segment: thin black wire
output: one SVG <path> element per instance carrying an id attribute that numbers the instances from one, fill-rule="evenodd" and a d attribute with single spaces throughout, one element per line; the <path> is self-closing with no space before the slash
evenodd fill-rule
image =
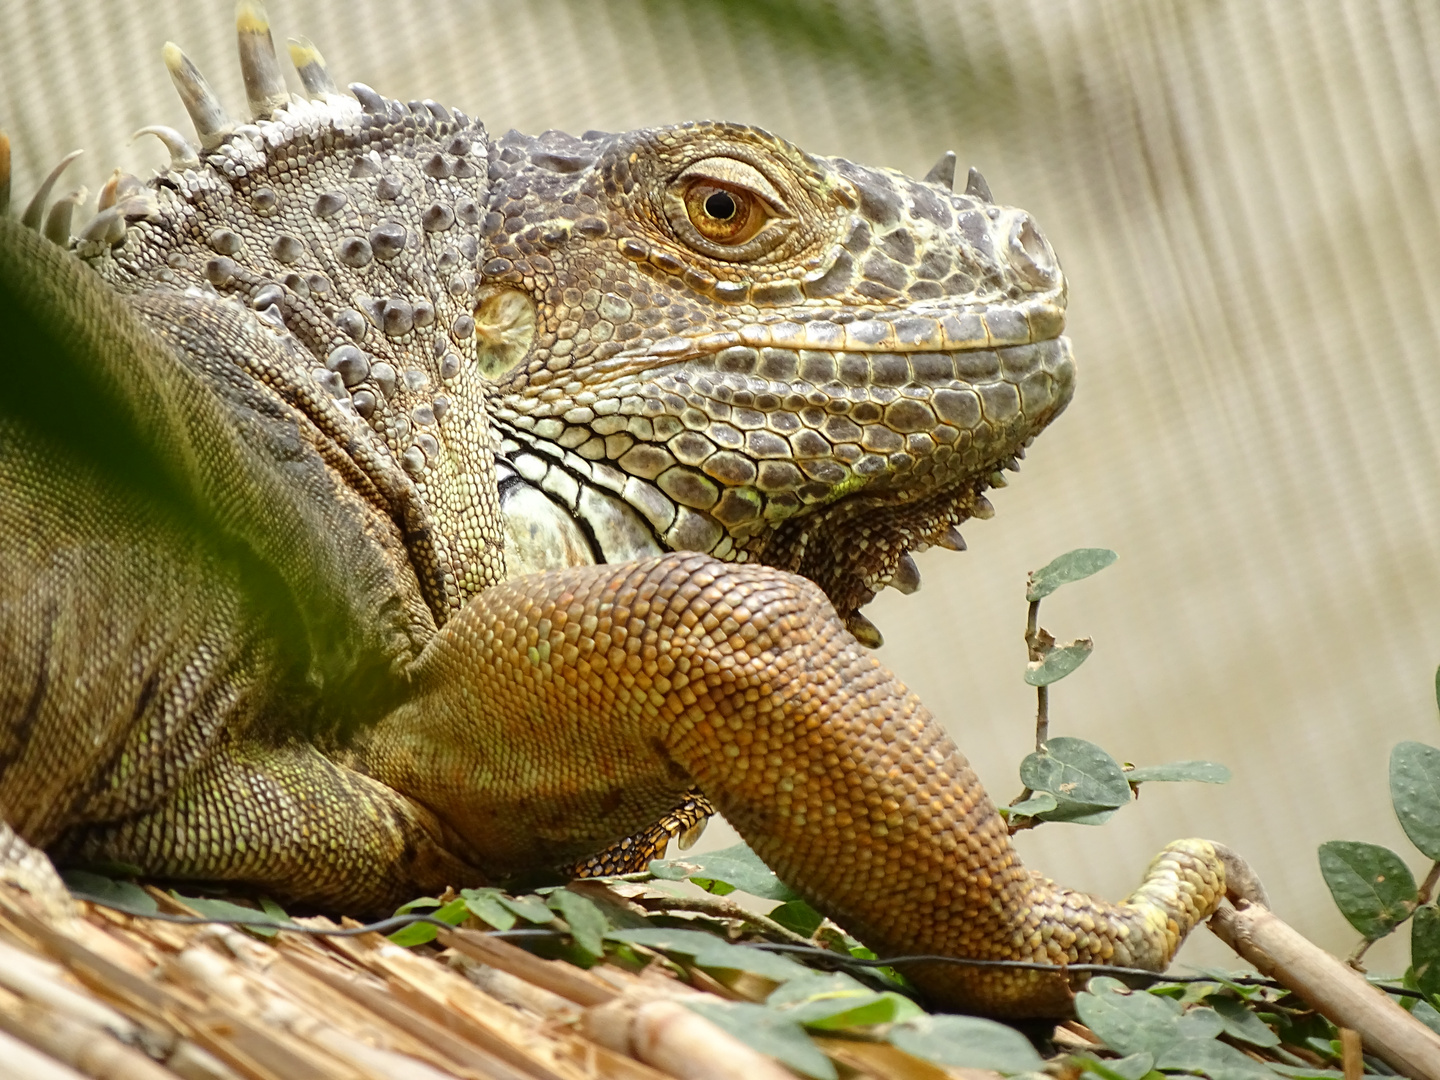
<path id="1" fill-rule="evenodd" d="M 820 947 L 788 943 L 750 942 L 737 944 L 763 951 L 803 955 L 836 967 L 896 968 L 918 963 L 942 963 L 978 968 L 1043 971 L 1058 974 L 1099 974 L 1179 984 L 1224 982 L 1286 990 L 1277 980 L 1252 976 L 1171 975 L 1142 969 L 1095 963 L 1058 965 L 1031 961 L 973 959 L 933 954 L 916 954 L 874 959 L 841 955 Z M 457 929 L 454 925 L 429 915 L 409 913 L 350 928 L 308 926 L 263 916 L 254 918 L 190 916 L 140 910 L 76 891 L 75 897 L 125 915 L 187 925 L 220 925 L 274 930 L 330 937 L 351 937 L 369 933 L 388 934 L 421 922 L 449 931 Z M 488 930 L 484 936 L 505 940 L 543 938 L 552 939 L 565 936 L 561 931 L 547 928 Z M 1381 984 L 1372 984 L 1395 996 L 1425 998 L 1423 992 Z"/>

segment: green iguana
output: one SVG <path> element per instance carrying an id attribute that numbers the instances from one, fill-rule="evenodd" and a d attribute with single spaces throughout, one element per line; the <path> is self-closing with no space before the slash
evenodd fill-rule
<path id="1" fill-rule="evenodd" d="M 1020 866 L 1004 825 L 965 759 L 915 696 L 866 650 L 879 636 L 858 610 L 883 586 L 917 587 L 913 550 L 963 546 L 956 525 L 992 514 L 984 493 L 1070 400 L 1075 372 L 1063 327 L 1066 286 L 1053 252 L 1027 213 L 996 204 L 978 172 L 955 194 L 951 153 L 923 180 L 809 154 L 755 127 L 709 122 L 625 133 L 501 135 L 434 101 L 398 103 L 358 83 L 340 93 L 311 44 L 290 44 L 304 95 L 288 91 L 260 6 L 239 4 L 239 47 L 252 120 L 235 123 L 177 47 L 164 53 L 199 140 L 155 126 L 173 162 L 148 183 L 117 174 L 101 193 L 98 214 L 71 238 L 69 198 L 44 214 L 53 175 L 22 218 L 0 228 L 8 351 L 0 413 L 0 818 L 60 864 L 119 864 L 162 879 L 242 883 L 288 900 L 356 913 L 381 911 L 420 892 L 565 871 L 642 867 L 672 833 L 718 808 L 784 881 L 879 952 L 1164 967 L 1184 936 L 1225 893 L 1225 851 L 1198 839 L 1170 844 L 1131 899 L 1116 905 L 1059 888 Z M 936 964 L 906 970 L 941 1004 L 997 1014 L 1057 1014 L 1070 1000 L 1063 975 Z"/>

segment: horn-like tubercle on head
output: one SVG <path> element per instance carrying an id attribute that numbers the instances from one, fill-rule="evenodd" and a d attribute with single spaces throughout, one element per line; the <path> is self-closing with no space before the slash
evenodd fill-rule
<path id="1" fill-rule="evenodd" d="M 947 151 L 937 162 L 924 177 L 924 181 L 941 185 L 947 190 L 953 190 L 957 158 L 955 152 Z"/>
<path id="2" fill-rule="evenodd" d="M 965 193 L 986 203 L 994 202 L 988 183 L 978 169 L 971 167 L 969 171 Z"/>

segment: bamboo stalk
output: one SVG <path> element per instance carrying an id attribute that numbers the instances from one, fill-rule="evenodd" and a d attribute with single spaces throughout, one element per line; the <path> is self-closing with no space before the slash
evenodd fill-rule
<path id="1" fill-rule="evenodd" d="M 1440 1036 L 1428 1029 L 1381 991 L 1368 984 L 1363 977 L 1295 931 L 1266 908 L 1240 900 L 1236 907 L 1221 907 L 1209 921 L 1212 931 L 1263 974 L 1275 978 L 1338 1026 L 1354 1030 L 1369 1051 L 1412 1080 L 1440 1080 Z"/>

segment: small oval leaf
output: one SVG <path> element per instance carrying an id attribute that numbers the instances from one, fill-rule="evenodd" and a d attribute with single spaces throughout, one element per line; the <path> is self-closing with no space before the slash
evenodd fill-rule
<path id="1" fill-rule="evenodd" d="M 1031 572 L 1028 579 L 1026 599 L 1030 602 L 1038 601 L 1066 584 L 1084 579 L 1108 567 L 1117 560 L 1116 552 L 1108 549 L 1084 548 L 1073 550 L 1058 557 L 1041 569 Z"/>
<path id="2" fill-rule="evenodd" d="M 1045 752 L 1029 754 L 1020 765 L 1020 779 L 1025 786 L 1036 792 L 1047 792 L 1055 797 L 1062 811 L 1070 804 L 1080 804 L 1092 809 L 1113 808 L 1127 804 L 1132 798 L 1130 787 L 1118 763 L 1103 749 L 1085 740 L 1071 737 L 1057 737 L 1048 741 Z"/>
<path id="3" fill-rule="evenodd" d="M 1333 841 L 1321 844 L 1318 853 L 1321 872 L 1339 909 L 1352 926 L 1370 941 L 1384 936 L 1409 917 L 1418 901 L 1418 892 L 1411 872 L 1393 851 L 1378 845 L 1359 842 Z"/>
<path id="4" fill-rule="evenodd" d="M 944 1067 L 989 1069 L 1008 1074 L 1041 1071 L 1045 1064 L 1027 1038 L 1015 1029 L 998 1022 L 975 1017 L 952 1015 L 915 1017 L 893 1026 L 889 1033 L 889 1041 L 898 1048 L 914 1056 Z"/>
<path id="5" fill-rule="evenodd" d="M 1279 1036 L 1263 1021 L 1240 1001 L 1230 997 L 1216 995 L 1210 999 L 1210 1004 L 1223 1021 L 1225 1034 L 1262 1048 L 1280 1045 Z"/>
<path id="6" fill-rule="evenodd" d="M 1037 817 L 1042 814 L 1057 809 L 1058 804 L 1056 798 L 1048 792 L 1040 792 L 1025 800 L 1005 808 L 1000 808 L 1000 812 L 1007 817 L 1012 816 Z"/>
<path id="7" fill-rule="evenodd" d="M 571 935 L 576 945 L 590 956 L 598 958 L 604 956 L 603 935 L 612 928 L 598 905 L 582 895 L 563 888 L 554 891 L 547 898 L 548 906 L 559 914 L 570 927 Z"/>
<path id="8" fill-rule="evenodd" d="M 1416 910 L 1412 926 L 1411 953 L 1412 967 L 1416 984 L 1420 989 L 1431 996 L 1440 995 L 1440 913 L 1434 905 L 1426 905 Z"/>
<path id="9" fill-rule="evenodd" d="M 1085 638 L 1052 648 L 1041 660 L 1027 663 L 1023 681 L 1032 686 L 1047 686 L 1064 678 L 1080 667 L 1093 651 L 1093 640 Z"/>
<path id="10" fill-rule="evenodd" d="M 1088 991 L 1076 996 L 1075 1005 L 1077 1017 L 1113 1050 L 1125 1056 L 1145 1052 L 1158 1057 L 1183 1036 L 1180 1024 L 1183 1009 L 1171 999 L 1141 991 L 1132 991 L 1114 978 L 1099 977 L 1091 980 Z"/>
<path id="11" fill-rule="evenodd" d="M 1197 782 L 1215 784 L 1228 783 L 1232 775 L 1228 767 L 1220 763 L 1207 761 L 1181 761 L 1154 766 L 1138 767 L 1124 774 L 1131 785 L 1146 782 Z"/>
<path id="12" fill-rule="evenodd" d="M 1390 762 L 1390 791 L 1395 812 L 1410 841 L 1430 859 L 1440 861 L 1440 750 L 1417 742 L 1407 741 L 1398 744 L 1392 751 Z"/>
<path id="13" fill-rule="evenodd" d="M 761 898 L 785 901 L 796 899 L 798 895 L 787 886 L 743 843 L 722 850 L 670 860 L 655 860 L 650 863 L 650 871 L 658 877 L 669 880 L 684 878 L 699 879 L 709 882 L 720 882 L 739 890 Z"/>

